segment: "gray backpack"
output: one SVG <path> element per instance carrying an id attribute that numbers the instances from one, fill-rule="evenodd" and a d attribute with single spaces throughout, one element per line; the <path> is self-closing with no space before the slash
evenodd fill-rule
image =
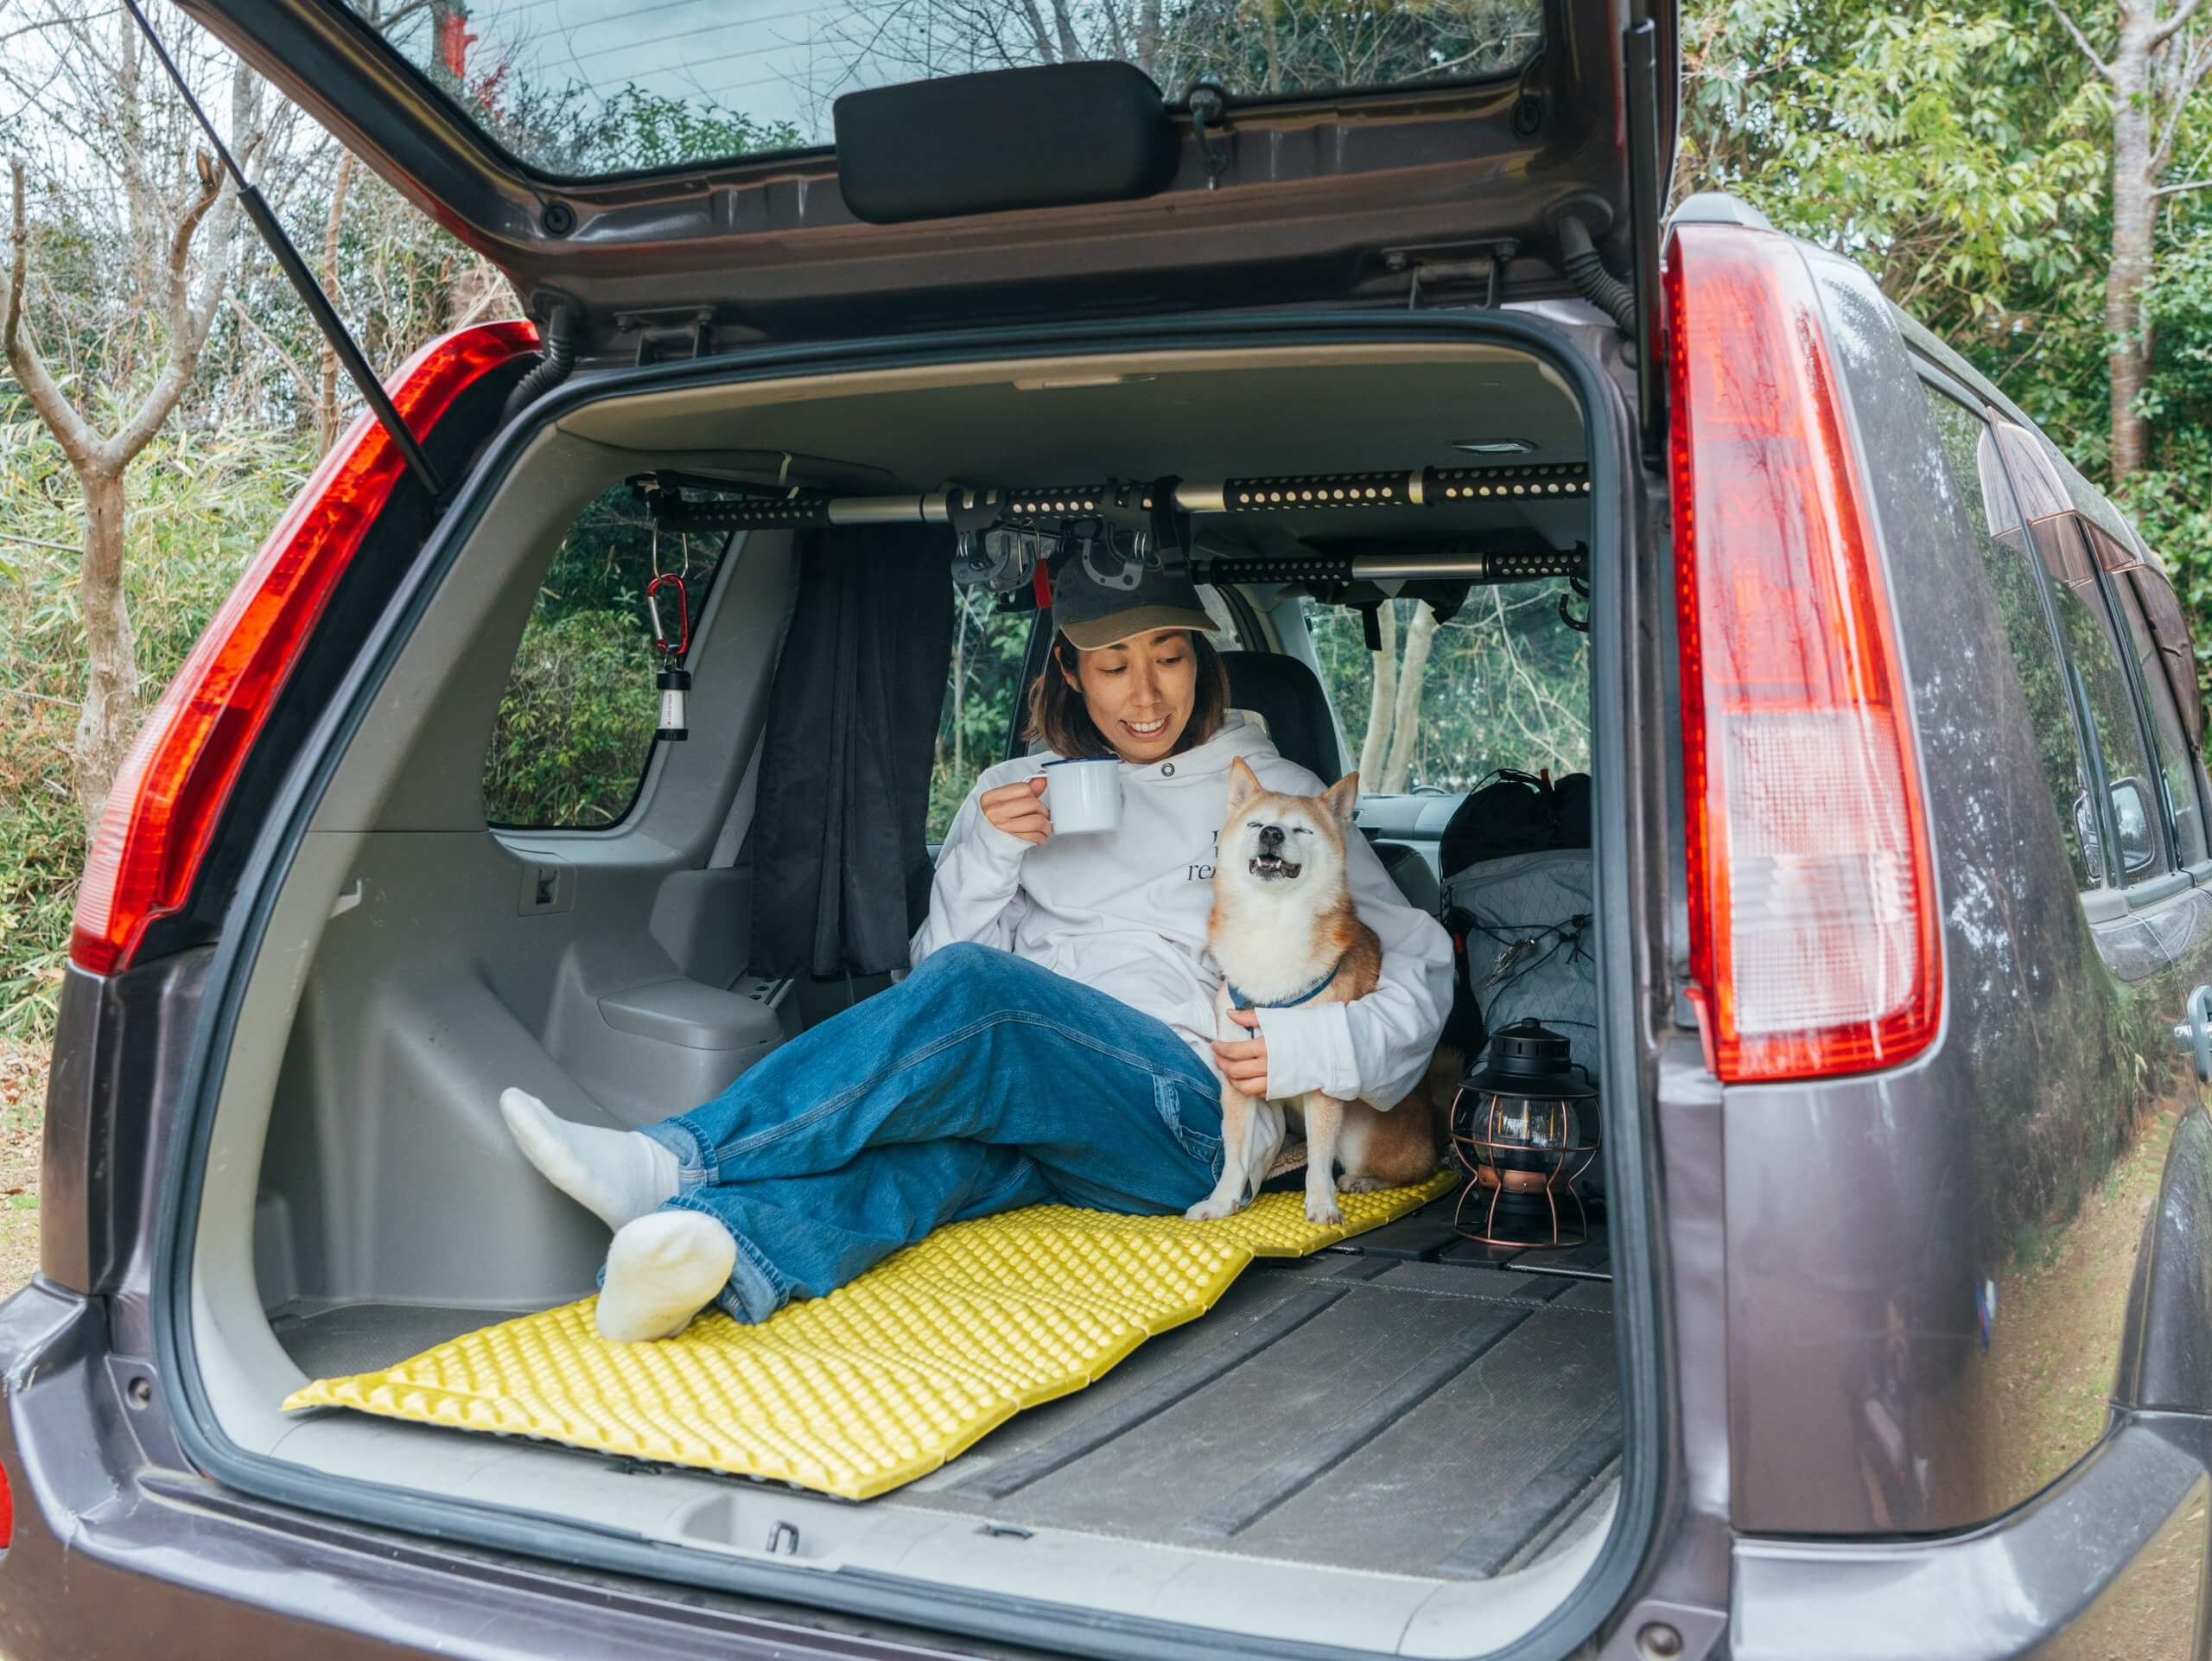
<path id="1" fill-rule="evenodd" d="M 1544 850 L 1481 862 L 1452 874 L 1444 881 L 1445 920 L 1464 945 L 1465 986 L 1489 1033 L 1531 1016 L 1569 1041 L 1571 1059 L 1597 1076 L 1599 1053 L 1592 855 L 1587 848 Z M 1587 1193 L 1602 1193 L 1600 1169 L 1595 1164 L 1580 1186 Z"/>

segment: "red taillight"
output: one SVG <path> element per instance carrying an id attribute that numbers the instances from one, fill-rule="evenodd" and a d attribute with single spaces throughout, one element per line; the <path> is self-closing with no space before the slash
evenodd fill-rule
<path id="1" fill-rule="evenodd" d="M 14 1517 L 11 1489 L 4 1466 L 0 1467 L 0 1553 L 4 1553 L 11 1543 Z"/>
<path id="2" fill-rule="evenodd" d="M 1925 1047 L 1940 1018 L 1940 943 L 1919 773 L 1892 618 L 1810 276 L 1795 247 L 1777 233 L 1697 223 L 1678 228 L 1667 268 L 1674 528 L 1682 700 L 1692 964 L 1714 1067 L 1724 1080 L 1747 1081 L 1831 1075 L 1894 1065 Z"/>
<path id="3" fill-rule="evenodd" d="M 245 758 L 332 592 L 405 468 L 384 429 L 365 415 L 325 459 L 225 601 L 148 720 L 107 796 L 75 909 L 71 958 L 79 967 L 104 975 L 128 966 L 149 922 L 183 905 Z M 410 360 L 389 385 L 393 402 L 416 436 L 423 437 L 463 391 L 486 372 L 537 347 L 537 332 L 525 321 L 506 321 L 465 328 L 431 344 Z"/>

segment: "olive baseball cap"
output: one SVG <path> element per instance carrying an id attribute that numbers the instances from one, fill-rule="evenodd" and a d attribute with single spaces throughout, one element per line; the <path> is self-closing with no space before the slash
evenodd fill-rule
<path id="1" fill-rule="evenodd" d="M 1058 629 L 1081 650 L 1096 650 L 1139 636 L 1169 629 L 1212 630 L 1216 626 L 1205 610 L 1196 587 L 1187 576 L 1172 575 L 1154 568 L 1145 568 L 1135 589 L 1109 589 L 1089 577 L 1079 560 L 1070 559 L 1055 577 L 1052 587 L 1053 621 Z"/>

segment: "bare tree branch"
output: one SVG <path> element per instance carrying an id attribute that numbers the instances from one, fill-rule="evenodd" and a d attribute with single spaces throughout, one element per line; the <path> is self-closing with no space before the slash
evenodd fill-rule
<path id="1" fill-rule="evenodd" d="M 264 350 L 278 362 L 294 383 L 305 404 L 312 408 L 316 399 L 316 386 L 297 360 L 278 341 L 268 334 L 234 292 L 225 296 L 224 306 Z"/>
<path id="2" fill-rule="evenodd" d="M 3 305 L 0 305 L 0 345 L 19 384 L 62 448 L 72 466 L 81 472 L 93 464 L 99 442 L 95 435 L 53 378 L 23 322 L 23 296 L 29 260 L 23 166 L 12 162 L 11 263 Z"/>
<path id="3" fill-rule="evenodd" d="M 2212 36 L 2192 42 L 2172 83 L 2164 90 L 2168 106 L 2164 125 L 2152 150 L 2150 166 L 2153 175 L 2163 170 L 2169 163 L 2179 126 L 2194 95 L 2212 67 Z"/>
<path id="4" fill-rule="evenodd" d="M 2153 29 L 2148 38 L 2148 46 L 2152 52 L 2186 25 L 2199 9 L 2202 0 L 2185 0 L 2185 3 L 2173 15 Z"/>
<path id="5" fill-rule="evenodd" d="M 1021 9 L 1033 30 L 1039 61 L 1047 63 L 1056 60 L 1051 37 L 1047 31 L 1044 19 L 1035 0 L 1021 0 Z"/>
<path id="6" fill-rule="evenodd" d="M 1065 0 L 1052 0 L 1062 62 L 1080 61 L 1085 55 L 1077 35 L 1073 21 Z"/>
<path id="7" fill-rule="evenodd" d="M 2049 8 L 2066 29 L 2079 48 L 2100 73 L 2108 80 L 2114 80 L 2113 67 L 2098 54 L 2079 27 L 2058 3 L 2058 0 L 2046 0 Z"/>

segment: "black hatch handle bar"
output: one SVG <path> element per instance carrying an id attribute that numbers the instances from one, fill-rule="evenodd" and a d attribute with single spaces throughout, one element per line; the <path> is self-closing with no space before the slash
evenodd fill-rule
<path id="1" fill-rule="evenodd" d="M 374 415 L 390 436 L 405 461 L 435 503 L 445 492 L 435 471 L 310 270 L 280 226 L 257 188 L 250 182 L 209 120 L 137 0 L 122 0 L 234 181 L 242 207 Z"/>

